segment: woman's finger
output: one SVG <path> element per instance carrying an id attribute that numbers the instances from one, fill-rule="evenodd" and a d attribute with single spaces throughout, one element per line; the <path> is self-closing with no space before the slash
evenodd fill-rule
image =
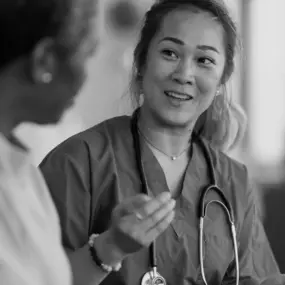
<path id="1" fill-rule="evenodd" d="M 167 216 L 166 216 L 161 220 L 153 227 L 146 233 L 145 238 L 146 243 L 149 244 L 152 242 L 169 227 L 170 224 L 173 220 L 175 216 L 175 212 L 174 211 L 170 211 L 172 212 L 169 212 Z"/>
<path id="2" fill-rule="evenodd" d="M 121 229 L 124 232 L 129 232 L 130 235 L 136 238 L 140 236 L 144 236 L 147 232 L 158 224 L 167 216 L 170 212 L 174 210 L 176 202 L 172 199 L 163 204 L 159 204 L 159 208 L 158 208 L 151 214 L 147 216 L 143 216 L 146 214 L 142 214 L 142 210 L 140 211 L 135 211 L 131 214 L 119 218 L 114 226 Z M 153 200 L 147 203 L 154 205 Z"/>
<path id="3" fill-rule="evenodd" d="M 135 247 L 142 246 L 147 246 L 157 238 L 169 225 L 173 219 L 175 215 L 173 210 L 171 210 L 156 223 L 146 229 L 140 224 L 138 223 L 134 224 L 129 222 L 132 221 L 128 218 L 121 229 L 129 238 L 128 241 L 128 246 L 132 245 L 131 244 L 131 239 L 136 243 Z"/>
<path id="4" fill-rule="evenodd" d="M 175 200 L 171 199 L 157 210 L 142 221 L 141 225 L 142 229 L 143 229 L 147 232 L 158 225 L 161 221 L 165 219 L 165 217 L 169 215 L 175 208 L 176 203 Z"/>
<path id="5" fill-rule="evenodd" d="M 166 204 L 162 205 L 159 209 L 152 214 L 144 218 L 139 213 L 135 213 L 135 215 L 133 215 L 129 221 L 132 221 L 132 224 L 128 225 L 131 231 L 131 235 L 136 238 L 142 238 L 151 230 L 156 227 L 160 227 L 160 225 L 161 221 L 165 219 L 169 214 L 171 212 L 174 210 L 176 204 L 174 200 L 169 200 Z"/>
<path id="6" fill-rule="evenodd" d="M 126 199 L 118 205 L 114 212 L 115 215 L 120 217 L 128 215 L 134 213 L 137 209 L 141 207 L 151 200 L 151 197 L 148 196 L 144 194 L 140 194 L 133 197 L 130 197 Z"/>
<path id="7" fill-rule="evenodd" d="M 136 209 L 135 211 L 136 215 L 140 217 L 140 216 L 144 218 L 144 219 L 150 216 L 164 205 L 168 203 L 168 202 L 172 200 L 171 198 L 171 194 L 168 192 L 164 192 L 157 196 L 157 197 L 150 200 L 141 207 Z"/>
<path id="8" fill-rule="evenodd" d="M 162 219 L 163 221 L 175 207 L 175 201 L 171 199 L 170 193 L 163 193 L 155 198 L 151 198 L 145 195 L 141 195 L 134 198 L 123 203 L 118 207 L 120 212 L 115 213 L 115 216 L 113 222 L 113 228 L 117 242 L 126 252 L 132 252 L 132 248 L 138 250 L 140 246 L 147 246 L 151 235 L 147 233 L 157 226 L 158 228 L 157 233 L 163 229 Z M 131 214 L 129 212 L 136 203 L 144 203 L 144 205 L 138 209 L 134 209 Z"/>
<path id="9" fill-rule="evenodd" d="M 139 250 L 140 247 L 144 246 L 148 246 L 153 240 L 157 238 L 159 234 L 163 232 L 168 226 L 172 220 L 174 215 L 174 210 L 173 212 L 175 202 L 171 201 L 166 205 L 165 205 L 155 213 L 152 217 L 148 217 L 145 219 L 141 217 L 138 217 L 134 214 L 123 217 L 121 217 L 116 225 L 113 225 L 114 235 L 116 241 L 119 247 L 125 252 L 130 253 Z"/>

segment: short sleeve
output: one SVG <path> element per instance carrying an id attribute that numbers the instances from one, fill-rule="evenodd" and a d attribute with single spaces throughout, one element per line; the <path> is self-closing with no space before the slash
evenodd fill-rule
<path id="1" fill-rule="evenodd" d="M 58 213 L 60 220 L 62 239 L 63 246 L 68 249 L 73 250 L 77 249 L 85 245 L 88 240 L 89 228 L 91 196 L 90 187 L 90 158 L 88 145 L 85 141 L 71 138 L 54 149 L 46 156 L 39 166 L 47 184 Z"/>
<path id="2" fill-rule="evenodd" d="M 245 209 L 245 216 L 240 233 L 238 236 L 239 256 L 240 274 L 240 284 L 266 284 L 270 285 L 285 284 L 285 276 L 281 274 L 267 238 L 261 219 L 259 204 L 255 190 L 251 182 L 247 182 L 247 206 Z M 236 273 L 234 269 L 234 263 L 223 282 L 223 285 L 235 284 L 234 282 Z"/>

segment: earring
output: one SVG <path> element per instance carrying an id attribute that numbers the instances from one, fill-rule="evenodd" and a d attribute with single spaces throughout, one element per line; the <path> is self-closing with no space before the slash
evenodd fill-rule
<path id="1" fill-rule="evenodd" d="M 52 74 L 48 72 L 45 72 L 42 76 L 42 82 L 46 84 L 50 83 L 52 80 Z"/>
<path id="2" fill-rule="evenodd" d="M 220 89 L 217 89 L 216 94 L 215 92 L 215 97 L 219 95 L 220 95 Z"/>

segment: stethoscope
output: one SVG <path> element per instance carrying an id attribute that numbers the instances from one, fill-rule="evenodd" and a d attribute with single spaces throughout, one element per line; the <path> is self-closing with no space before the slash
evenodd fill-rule
<path id="1" fill-rule="evenodd" d="M 224 210 L 227 216 L 231 231 L 234 249 L 236 272 L 236 285 L 239 285 L 239 265 L 238 250 L 236 234 L 236 230 L 234 222 L 234 217 L 232 207 L 222 191 L 217 185 L 215 172 L 211 155 L 202 139 L 199 138 L 199 136 L 195 136 L 203 150 L 210 172 L 210 185 L 203 190 L 199 203 L 199 258 L 202 278 L 205 285 L 208 285 L 205 274 L 204 263 L 204 244 L 203 240 L 204 234 L 204 220 L 207 215 L 208 206 L 213 203 L 220 205 Z M 134 113 L 131 122 L 131 131 L 133 139 L 136 159 L 137 165 L 142 186 L 142 192 L 148 196 L 150 193 L 146 177 L 142 160 L 142 156 L 138 124 L 139 108 Z M 156 244 L 154 240 L 149 247 L 149 259 L 150 271 L 144 274 L 142 278 L 141 285 L 167 285 L 166 280 L 159 273 L 157 269 L 156 248 Z M 206 203 L 207 194 L 211 191 L 215 191 L 222 200 L 211 200 Z"/>

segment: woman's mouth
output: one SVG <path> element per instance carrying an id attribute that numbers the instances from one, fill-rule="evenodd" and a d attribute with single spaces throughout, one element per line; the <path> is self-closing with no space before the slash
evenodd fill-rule
<path id="1" fill-rule="evenodd" d="M 178 92 L 170 91 L 164 91 L 164 94 L 168 97 L 182 101 L 189 101 L 193 99 L 193 96 L 192 96 L 188 94 Z"/>

